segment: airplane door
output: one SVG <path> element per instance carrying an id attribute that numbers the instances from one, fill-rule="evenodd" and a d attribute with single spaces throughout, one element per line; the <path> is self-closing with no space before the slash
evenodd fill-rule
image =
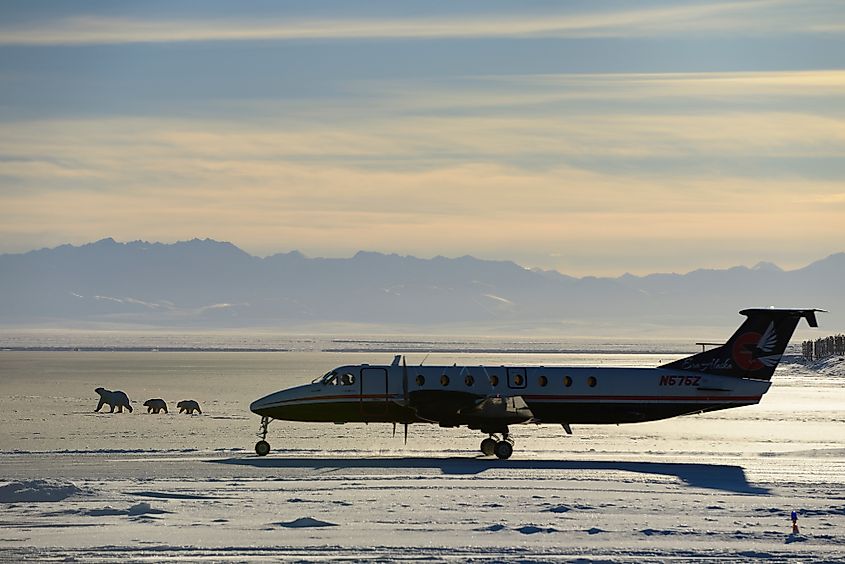
<path id="1" fill-rule="evenodd" d="M 527 384 L 527 380 L 526 369 L 523 367 L 516 367 L 512 368 L 510 366 L 507 370 L 508 387 L 515 389 L 525 388 Z"/>
<path id="2" fill-rule="evenodd" d="M 383 419 L 388 413 L 388 371 L 384 368 L 361 368 L 360 384 L 361 408 L 364 421 L 373 421 Z"/>

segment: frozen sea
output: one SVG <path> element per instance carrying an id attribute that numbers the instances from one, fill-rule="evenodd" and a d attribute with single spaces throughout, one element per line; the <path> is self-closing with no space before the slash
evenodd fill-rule
<path id="1" fill-rule="evenodd" d="M 628 562 L 751 560 L 845 561 L 845 361 L 836 358 L 812 367 L 791 356 L 776 372 L 771 390 L 757 406 L 629 426 L 576 426 L 572 437 L 556 426 L 517 425 L 515 457 L 504 462 L 477 453 L 481 433 L 412 424 L 407 446 L 390 425 L 271 423 L 268 439 L 275 450 L 262 459 L 252 453 L 259 421 L 248 409 L 249 402 L 270 392 L 309 381 L 341 363 L 390 363 L 394 354 L 407 353 L 408 365 L 447 363 L 656 366 L 696 349 L 674 343 L 596 343 L 525 339 L 351 338 L 200 335 L 0 334 L 0 373 L 0 560 L 112 562 L 174 560 L 224 562 L 259 561 L 547 561 L 594 560 Z M 134 402 L 134 414 L 94 413 L 97 386 L 124 390 Z M 175 403 L 193 398 L 202 405 L 203 415 L 178 415 Z M 142 402 L 153 397 L 167 400 L 170 414 L 147 414 Z M 800 534 L 793 534 L 789 515 L 798 511 Z"/>

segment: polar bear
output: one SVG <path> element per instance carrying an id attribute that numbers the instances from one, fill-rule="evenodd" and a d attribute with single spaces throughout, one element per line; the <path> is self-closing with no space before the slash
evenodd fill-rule
<path id="1" fill-rule="evenodd" d="M 143 405 L 148 408 L 148 413 L 158 414 L 162 409 L 166 415 L 168 412 L 167 405 L 164 400 L 159 398 L 146 400 Z"/>
<path id="2" fill-rule="evenodd" d="M 189 414 L 193 414 L 195 409 L 199 414 L 202 414 L 199 404 L 194 400 L 183 400 L 178 402 L 177 406 L 179 409 L 179 413 L 187 412 Z"/>
<path id="3" fill-rule="evenodd" d="M 99 412 L 102 407 L 107 404 L 110 406 L 110 413 L 114 413 L 115 407 L 119 408 L 117 412 L 122 413 L 125 406 L 131 414 L 133 410 L 129 398 L 123 391 L 113 391 L 107 390 L 101 387 L 97 387 L 94 391 L 101 396 L 95 412 Z"/>

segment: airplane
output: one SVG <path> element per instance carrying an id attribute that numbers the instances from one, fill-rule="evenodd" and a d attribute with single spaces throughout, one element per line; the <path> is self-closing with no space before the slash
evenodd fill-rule
<path id="1" fill-rule="evenodd" d="M 349 365 L 337 367 L 308 384 L 271 393 L 251 403 L 250 410 L 262 418 L 255 453 L 263 457 L 272 450 L 266 439 L 270 421 L 394 423 L 403 425 L 406 444 L 409 424 L 429 423 L 445 427 L 466 427 L 488 435 L 479 446 L 483 455 L 507 459 L 513 454 L 514 441 L 509 429 L 513 424 L 560 424 L 567 434 L 572 434 L 571 424 L 613 424 L 643 422 L 757 404 L 770 387 L 772 375 L 799 321 L 805 318 L 811 327 L 818 327 L 815 314 L 823 309 L 742 309 L 745 320 L 725 344 L 654 368 L 542 366 L 474 366 L 456 365 L 407 366 L 404 356 L 396 355 L 391 365 Z"/>

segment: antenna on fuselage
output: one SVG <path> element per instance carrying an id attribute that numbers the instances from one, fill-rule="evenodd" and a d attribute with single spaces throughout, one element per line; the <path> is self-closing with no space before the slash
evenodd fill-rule
<path id="1" fill-rule="evenodd" d="M 421 362 L 420 365 L 421 367 L 425 361 L 431 353 L 430 350 L 425 356 Z"/>

